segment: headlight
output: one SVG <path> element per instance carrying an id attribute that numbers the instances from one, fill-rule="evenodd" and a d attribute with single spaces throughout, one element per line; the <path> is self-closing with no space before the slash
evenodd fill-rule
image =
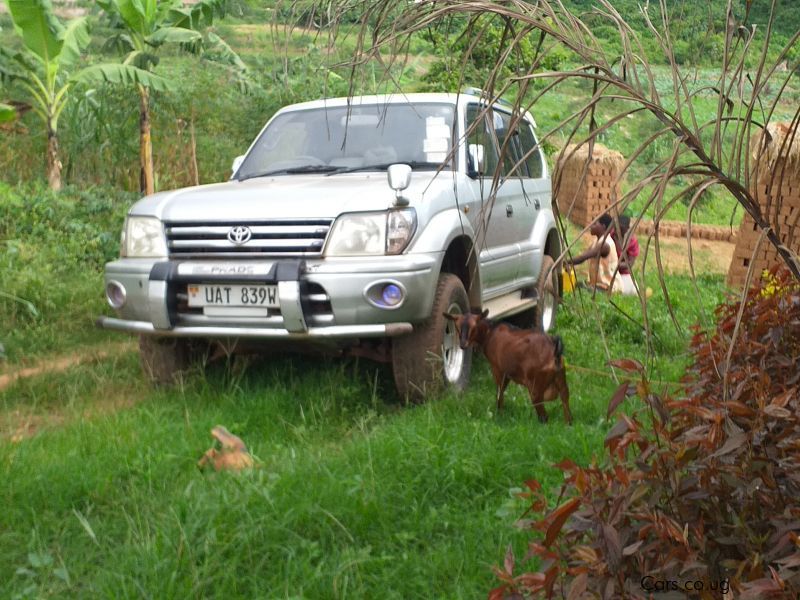
<path id="1" fill-rule="evenodd" d="M 404 209 L 373 213 L 359 213 L 343 215 L 336 220 L 329 237 L 325 254 L 331 256 L 347 256 L 393 254 L 399 254 L 406 248 L 414 233 L 416 222 L 416 217 L 414 209 Z"/>
<path id="2" fill-rule="evenodd" d="M 167 256 L 167 247 L 162 224 L 159 219 L 151 217 L 128 216 L 126 220 L 121 243 L 121 256 L 135 258 L 163 257 Z"/>

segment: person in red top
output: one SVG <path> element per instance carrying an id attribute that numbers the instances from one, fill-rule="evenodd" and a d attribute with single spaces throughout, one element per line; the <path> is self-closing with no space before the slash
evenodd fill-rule
<path id="1" fill-rule="evenodd" d="M 640 250 L 637 238 L 632 234 L 623 253 L 621 246 L 630 228 L 630 217 L 626 215 L 619 216 L 620 234 L 618 237 L 612 228 L 610 235 L 616 247 L 619 259 L 619 273 L 624 274 L 630 274 L 635 259 L 639 256 Z"/>
<path id="2" fill-rule="evenodd" d="M 603 213 L 590 228 L 591 233 L 599 240 L 587 250 L 571 260 L 565 262 L 569 265 L 576 265 L 590 259 L 602 261 L 609 261 L 610 268 L 617 272 L 610 274 L 614 283 L 609 287 L 595 283 L 598 287 L 627 295 L 636 295 L 637 291 L 631 275 L 631 269 L 640 251 L 638 241 L 632 234 L 623 252 L 622 244 L 630 227 L 630 217 L 624 215 L 619 217 L 620 235 L 615 229 L 612 217 L 607 213 Z M 611 250 L 606 242 L 609 237 L 613 243 L 615 251 Z"/>

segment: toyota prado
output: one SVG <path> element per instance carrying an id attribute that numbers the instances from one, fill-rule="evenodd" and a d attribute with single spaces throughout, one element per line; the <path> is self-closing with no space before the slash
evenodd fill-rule
<path id="1" fill-rule="evenodd" d="M 136 203 L 128 213 L 122 234 L 120 258 L 106 265 L 106 297 L 117 316 L 99 318 L 100 327 L 139 334 L 142 364 L 146 374 L 155 382 L 168 382 L 204 355 L 212 343 L 231 348 L 241 346 L 304 347 L 363 355 L 390 362 L 399 394 L 416 400 L 443 384 L 462 389 L 468 384 L 472 350 L 459 348 L 459 334 L 443 314 L 486 308 L 493 318 L 511 317 L 522 326 L 549 329 L 554 322 L 561 281 L 553 265 L 561 250 L 551 205 L 551 182 L 530 114 L 515 115 L 506 103 L 487 104 L 477 92 L 457 94 L 417 94 L 328 99 L 288 106 L 274 114 L 243 157 L 236 158 L 231 181 L 154 194 Z"/>

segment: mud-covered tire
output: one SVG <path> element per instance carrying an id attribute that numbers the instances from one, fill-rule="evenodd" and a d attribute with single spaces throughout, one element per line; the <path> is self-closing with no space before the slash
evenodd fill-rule
<path id="1" fill-rule="evenodd" d="M 550 255 L 544 255 L 536 288 L 538 302 L 536 306 L 514 315 L 506 319 L 512 324 L 525 329 L 531 328 L 545 331 L 549 331 L 554 325 L 560 298 L 560 275 L 557 269 L 553 269 L 548 278 L 548 273 L 555 262 Z"/>
<path id="2" fill-rule="evenodd" d="M 396 388 L 401 398 L 414 402 L 422 402 L 429 394 L 441 391 L 445 387 L 452 387 L 461 392 L 468 386 L 472 361 L 472 349 L 460 349 L 458 342 L 458 333 L 453 322 L 444 318 L 443 313 L 465 313 L 469 311 L 468 296 L 461 281 L 456 275 L 444 273 L 439 278 L 431 315 L 426 321 L 415 327 L 411 334 L 394 338 L 392 346 L 392 364 Z"/>
<path id="3" fill-rule="evenodd" d="M 163 338 L 151 336 L 140 335 L 139 339 L 140 361 L 143 373 L 148 380 L 155 385 L 162 386 L 174 385 L 182 379 L 193 365 L 205 359 L 205 344 L 198 341 L 179 338 Z"/>

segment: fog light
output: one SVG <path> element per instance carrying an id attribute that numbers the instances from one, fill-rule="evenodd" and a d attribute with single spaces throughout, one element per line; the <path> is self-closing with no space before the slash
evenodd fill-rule
<path id="1" fill-rule="evenodd" d="M 115 309 L 120 309 L 126 304 L 126 292 L 125 288 L 121 283 L 114 281 L 110 281 L 106 287 L 106 297 L 110 306 Z"/>
<path id="2" fill-rule="evenodd" d="M 364 297 L 370 304 L 378 308 L 385 309 L 397 309 L 404 303 L 406 295 L 406 291 L 402 284 L 396 281 L 390 280 L 372 282 L 364 291 Z"/>
<path id="3" fill-rule="evenodd" d="M 391 307 L 397 306 L 403 299 L 403 293 L 399 286 L 390 283 L 384 286 L 381 296 L 384 304 Z"/>

